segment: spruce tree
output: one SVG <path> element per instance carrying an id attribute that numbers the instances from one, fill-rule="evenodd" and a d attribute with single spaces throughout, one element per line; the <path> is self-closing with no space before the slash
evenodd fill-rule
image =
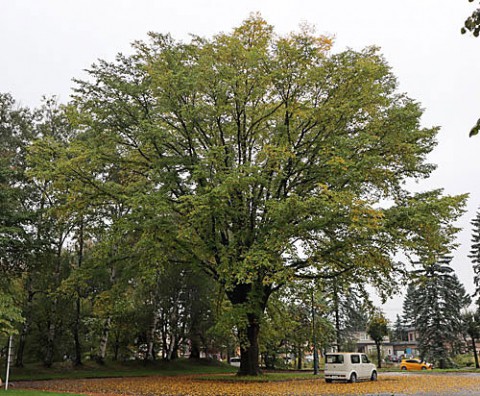
<path id="1" fill-rule="evenodd" d="M 419 349 L 422 359 L 433 360 L 441 368 L 445 368 L 449 359 L 449 349 L 457 340 L 462 328 L 461 309 L 468 306 L 470 299 L 450 265 L 452 257 L 444 256 L 431 265 L 421 265 L 420 269 L 413 272 L 414 279 L 408 290 L 404 305 L 404 316 L 416 329 L 419 333 Z"/>
<path id="2" fill-rule="evenodd" d="M 472 227 L 472 236 L 471 241 L 472 243 L 469 256 L 468 256 L 472 261 L 474 272 L 475 273 L 474 280 L 475 286 L 476 288 L 475 295 L 479 296 L 480 292 L 480 211 L 478 211 L 475 218 L 471 221 Z M 480 300 L 477 300 L 477 304 L 480 304 Z"/>

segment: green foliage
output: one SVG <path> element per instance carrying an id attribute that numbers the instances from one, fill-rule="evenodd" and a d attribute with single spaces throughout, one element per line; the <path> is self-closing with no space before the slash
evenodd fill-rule
<path id="1" fill-rule="evenodd" d="M 370 319 L 368 324 L 367 331 L 368 335 L 377 343 L 381 343 L 383 341 L 384 337 L 388 335 L 388 321 L 384 315 L 380 312 L 375 312 Z"/>
<path id="2" fill-rule="evenodd" d="M 463 34 L 467 33 L 467 31 L 471 33 L 476 37 L 478 37 L 480 33 L 480 8 L 476 8 L 472 13 L 465 21 L 464 25 L 461 29 L 461 33 Z M 469 0 L 469 2 L 474 2 L 474 0 Z M 475 134 L 479 132 L 477 130 L 477 132 Z"/>
<path id="3" fill-rule="evenodd" d="M 461 33 L 464 34 L 468 32 L 472 33 L 474 37 L 478 37 L 480 33 L 480 8 L 476 8 L 469 17 L 465 20 L 464 25 L 461 29 Z M 470 137 L 477 135 L 480 131 L 480 118 L 475 125 L 474 125 L 469 134 Z M 469 0 L 469 2 L 474 2 L 474 0 Z"/>
<path id="4" fill-rule="evenodd" d="M 388 335 L 389 332 L 388 321 L 382 312 L 377 310 L 373 314 L 370 319 L 367 328 L 367 334 L 374 340 L 377 350 L 377 364 L 380 369 L 382 366 L 382 362 L 380 349 L 380 345 L 382 344 L 384 337 Z"/>
<path id="5" fill-rule="evenodd" d="M 79 132 L 64 151 L 55 149 L 57 177 L 76 186 L 72 196 L 83 195 L 104 214 L 113 203 L 129 209 L 117 228 L 115 219 L 110 229 L 136 235 L 133 251 L 149 252 L 149 263 L 160 263 L 168 257 L 157 252 L 172 251 L 180 259 L 197 263 L 223 287 L 232 304 L 243 310 L 249 319 L 246 326 L 257 326 L 272 292 L 296 277 L 330 278 L 346 273 L 353 282 L 371 282 L 387 295 L 394 284 L 394 274 L 402 270 L 391 258 L 400 249 L 419 254 L 429 236 L 429 249 L 450 243 L 455 229 L 448 224 L 458 216 L 465 197 L 441 197 L 440 191 L 413 196 L 402 188 L 406 179 L 427 177 L 434 167 L 424 161 L 435 145 L 436 128 L 420 128 L 421 108 L 412 100 L 396 92 L 396 80 L 376 47 L 330 55 L 331 39 L 317 36 L 309 27 L 283 37 L 273 35 L 273 28 L 257 15 L 253 15 L 230 34 L 219 34 L 210 39 L 195 37 L 188 43 L 178 42 L 168 35 L 150 34 L 150 42 L 137 42 L 132 57 L 120 55 L 112 63 L 101 61 L 89 70 L 90 80 L 77 82 L 75 101 L 68 108 L 69 118 Z M 380 199 L 395 202 L 388 210 L 378 205 Z M 36 148 L 41 153 L 53 152 L 40 141 Z M 160 246 L 155 253 L 147 247 Z M 426 231 L 418 223 L 429 225 Z"/>
<path id="6" fill-rule="evenodd" d="M 397 90 L 397 81 L 377 48 L 331 54 L 332 41 L 304 25 L 299 31 L 281 37 L 258 15 L 253 15 L 231 32 L 181 43 L 168 35 L 151 34 L 148 42 L 135 42 L 132 56 L 118 55 L 114 62 L 100 61 L 91 67 L 88 80 L 77 80 L 74 99 L 68 106 L 58 106 L 54 100 L 46 101 L 37 114 L 36 138 L 29 148 L 28 174 L 36 204 L 36 242 L 41 246 L 25 278 L 24 310 L 28 324 L 39 323 L 34 332 L 26 327 L 21 337 L 31 337 L 48 351 L 48 363 L 64 349 L 78 358 L 83 350 L 97 350 L 102 360 L 108 338 L 114 336 L 125 351 L 147 345 L 151 358 L 160 337 L 165 358 L 171 358 L 186 340 L 201 339 L 205 348 L 215 340 L 231 341 L 232 329 L 236 330 L 243 356 L 241 372 L 257 374 L 258 333 L 261 325 L 266 328 L 264 348 L 279 337 L 279 318 L 283 318 L 283 333 L 299 348 L 309 337 L 307 299 L 297 298 L 287 303 L 290 320 L 266 310 L 272 297 L 283 304 L 289 297 L 273 297 L 300 279 L 337 280 L 345 297 L 350 287 L 371 283 L 387 297 L 406 268 L 392 258 L 400 251 L 431 260 L 433 252 L 451 249 L 456 228 L 451 225 L 461 215 L 466 196 L 443 196 L 440 190 L 411 195 L 405 188 L 406 180 L 428 177 L 435 166 L 425 160 L 436 144 L 437 128 L 420 128 L 421 106 Z M 330 328 L 321 310 L 318 339 L 324 343 Z M 225 294 L 229 301 L 216 311 L 211 308 Z M 74 339 L 56 344 L 61 337 Z M 90 344 L 79 345 L 82 336 Z M 216 321 L 215 330 L 207 330 Z"/>
<path id="7" fill-rule="evenodd" d="M 468 257 L 472 260 L 473 268 L 475 274 L 474 279 L 474 283 L 476 288 L 475 295 L 478 296 L 480 292 L 480 212 L 477 212 L 475 218 L 471 220 L 472 230 L 471 243 L 470 253 Z M 479 304 L 479 300 L 477 300 L 477 305 Z"/>
<path id="8" fill-rule="evenodd" d="M 463 331 L 463 326 L 461 310 L 470 304 L 470 298 L 449 264 L 452 258 L 448 256 L 442 256 L 434 263 L 416 263 L 421 267 L 413 273 L 414 278 L 408 289 L 404 304 L 404 318 L 420 333 L 419 346 L 422 359 L 439 363 L 435 365 L 440 368 L 446 368 L 451 350 L 459 336 Z"/>

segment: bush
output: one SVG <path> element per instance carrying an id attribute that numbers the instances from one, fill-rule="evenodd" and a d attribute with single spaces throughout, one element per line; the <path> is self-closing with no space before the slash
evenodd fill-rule
<path id="1" fill-rule="evenodd" d="M 474 367 L 475 362 L 474 361 L 473 353 L 468 353 L 464 354 L 460 354 L 453 357 L 452 359 L 455 364 L 460 367 Z"/>

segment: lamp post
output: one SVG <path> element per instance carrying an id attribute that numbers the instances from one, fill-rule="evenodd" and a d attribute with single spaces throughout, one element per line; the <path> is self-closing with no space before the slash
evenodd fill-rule
<path id="1" fill-rule="evenodd" d="M 8 390 L 9 381 L 10 367 L 10 363 L 12 356 L 11 357 L 12 341 L 12 335 L 10 335 L 9 338 L 8 350 L 7 357 L 6 377 L 5 384 L 5 390 Z"/>

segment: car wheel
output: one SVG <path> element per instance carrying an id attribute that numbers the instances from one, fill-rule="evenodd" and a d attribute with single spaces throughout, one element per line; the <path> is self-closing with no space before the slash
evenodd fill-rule
<path id="1" fill-rule="evenodd" d="M 422 370 L 426 370 L 426 367 L 424 366 L 420 369 Z"/>
<path id="2" fill-rule="evenodd" d="M 352 383 L 358 382 L 357 381 L 357 377 L 356 373 L 352 373 L 350 377 L 350 378 L 349 382 Z"/>
<path id="3" fill-rule="evenodd" d="M 401 369 L 402 370 L 406 371 L 407 370 L 406 366 L 402 366 Z"/>
<path id="4" fill-rule="evenodd" d="M 373 371 L 371 375 L 371 381 L 376 381 L 377 379 L 377 372 L 375 371 Z"/>
<path id="5" fill-rule="evenodd" d="M 332 383 L 332 379 L 325 379 L 326 383 Z"/>

